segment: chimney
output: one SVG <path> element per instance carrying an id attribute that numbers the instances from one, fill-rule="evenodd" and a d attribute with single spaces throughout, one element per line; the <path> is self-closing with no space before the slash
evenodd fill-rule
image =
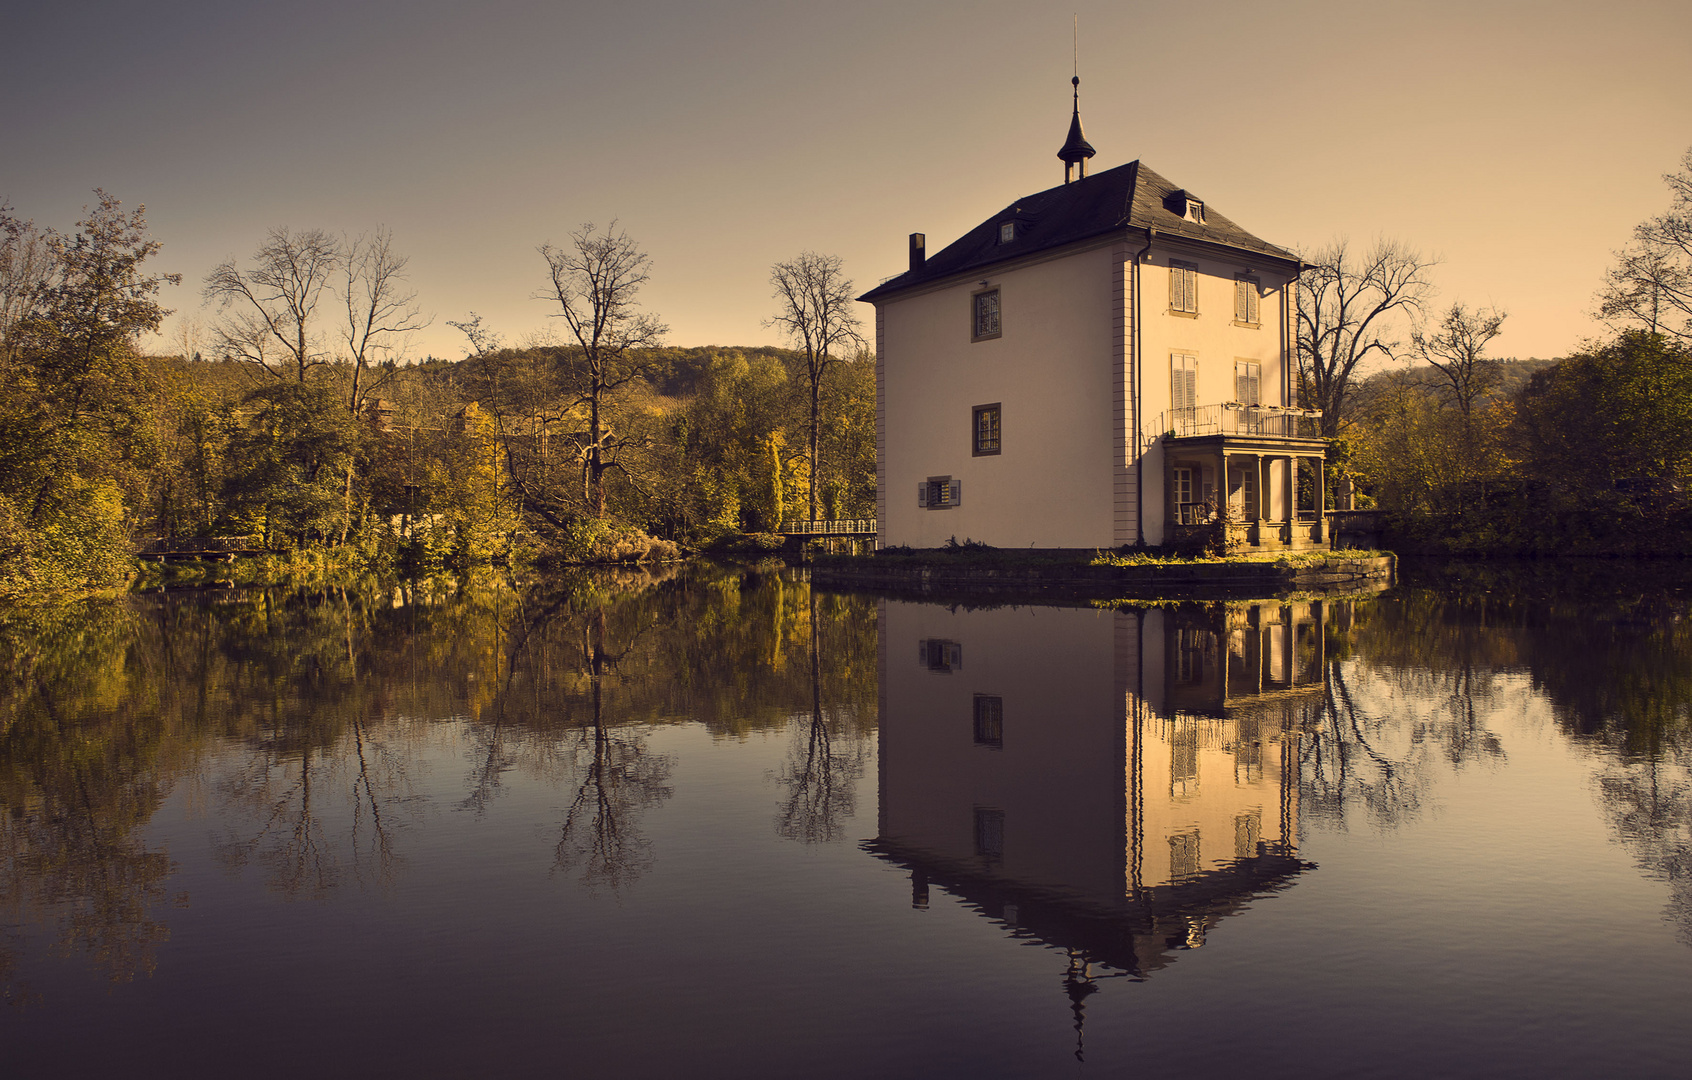
<path id="1" fill-rule="evenodd" d="M 909 239 L 909 269 L 914 272 L 921 269 L 925 262 L 925 233 L 911 233 Z"/>

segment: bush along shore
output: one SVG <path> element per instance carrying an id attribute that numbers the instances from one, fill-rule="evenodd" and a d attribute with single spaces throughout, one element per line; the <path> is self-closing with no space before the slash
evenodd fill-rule
<path id="1" fill-rule="evenodd" d="M 1388 587 L 1396 578 L 1396 559 L 1391 553 L 1371 550 L 1309 551 L 1226 557 L 1161 555 L 1142 551 L 1044 550 L 1001 550 L 974 543 L 932 550 L 886 549 L 864 556 L 816 554 L 809 559 L 811 582 L 833 588 L 866 589 L 904 595 L 1086 600 L 1149 599 L 1178 595 L 1197 598 L 1268 597 L 1291 593 L 1356 592 Z"/>

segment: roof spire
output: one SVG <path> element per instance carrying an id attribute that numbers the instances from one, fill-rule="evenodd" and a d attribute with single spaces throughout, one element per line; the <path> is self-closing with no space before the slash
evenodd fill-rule
<path id="1" fill-rule="evenodd" d="M 1078 73 L 1078 16 L 1076 22 L 1076 60 L 1075 72 L 1072 76 L 1073 105 L 1072 118 L 1065 144 L 1056 155 L 1065 162 L 1065 184 L 1070 182 L 1078 165 L 1080 178 L 1086 178 L 1086 160 L 1095 155 L 1096 151 L 1084 138 L 1079 114 L 1078 95 L 1079 80 Z"/>

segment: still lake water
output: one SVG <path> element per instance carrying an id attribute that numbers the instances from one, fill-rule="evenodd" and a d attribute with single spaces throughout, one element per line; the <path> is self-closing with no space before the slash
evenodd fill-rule
<path id="1" fill-rule="evenodd" d="M 1692 1052 L 1692 595 L 1678 566 L 1577 571 L 1563 565 L 1535 571 L 1429 569 L 1374 599 L 1128 607 L 951 606 L 816 592 L 792 575 L 711 569 L 527 583 L 440 584 L 366 593 L 204 591 L 138 596 L 119 606 L 0 610 L 0 1069 L 5 1076 L 859 1076 L 1310 1075 L 1680 1076 Z"/>

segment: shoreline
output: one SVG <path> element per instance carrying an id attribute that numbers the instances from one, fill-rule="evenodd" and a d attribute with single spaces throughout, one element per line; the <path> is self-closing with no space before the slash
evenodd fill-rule
<path id="1" fill-rule="evenodd" d="M 811 583 L 836 589 L 863 590 L 929 597 L 941 595 L 1096 601 L 1172 598 L 1215 599 L 1276 596 L 1288 593 L 1350 593 L 1387 588 L 1396 581 L 1397 556 L 1387 554 L 1350 557 L 1331 555 L 1317 562 L 1281 562 L 1242 560 L 1117 566 L 1058 561 L 1022 564 L 989 560 L 947 563 L 950 556 L 900 564 L 868 557 L 819 559 L 808 566 Z"/>

